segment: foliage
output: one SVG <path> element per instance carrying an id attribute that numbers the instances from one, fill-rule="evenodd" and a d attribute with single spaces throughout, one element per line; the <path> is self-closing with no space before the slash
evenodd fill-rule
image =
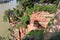
<path id="1" fill-rule="evenodd" d="M 7 22 L 7 16 L 4 15 L 3 17 L 3 21 L 6 22 Z"/>
<path id="2" fill-rule="evenodd" d="M 28 16 L 32 13 L 33 9 L 34 8 L 29 9 L 31 8 L 26 7 L 26 11 L 25 9 L 26 15 L 28 15 Z"/>
<path id="3" fill-rule="evenodd" d="M 13 11 L 15 15 L 20 17 L 22 14 L 20 13 L 22 12 L 17 9 L 15 8 L 14 7 Z"/>
<path id="4" fill-rule="evenodd" d="M 17 0 L 24 8 L 25 9 L 27 7 L 32 7 L 33 5 L 34 0 Z"/>
<path id="5" fill-rule="evenodd" d="M 44 2 L 46 0 L 15 0 L 20 3 L 24 8 L 23 9 L 25 13 L 26 11 L 26 15 L 24 16 L 22 12 L 23 11 L 18 10 L 20 9 L 15 8 L 12 10 L 7 10 L 4 15 L 6 15 L 2 18 L 5 19 L 7 21 L 8 20 L 9 21 L 10 20 L 11 22 L 10 16 L 12 19 L 14 21 L 21 22 L 22 27 L 23 26 L 26 26 L 26 22 L 30 20 L 29 17 L 30 14 L 34 11 L 49 11 L 47 12 L 52 13 L 56 12 L 57 8 L 55 5 L 43 5 L 35 4 L 33 3 L 37 1 Z M 15 25 L 16 26 L 20 25 L 19 24 L 19 23 Z M 11 15 L 12 15 L 13 16 L 11 16 Z"/>
<path id="6" fill-rule="evenodd" d="M 18 22 L 22 22 L 21 23 L 22 26 L 25 26 L 27 21 L 29 21 L 29 17 L 30 13 L 27 12 L 27 15 L 25 16 L 24 17 L 22 11 L 18 11 L 20 10 L 13 8 L 15 9 L 11 10 L 8 10 L 5 12 L 4 17 L 3 19 L 6 20 L 8 19 L 8 21 L 11 20 Z M 17 27 L 21 25 L 18 23 L 14 26 L 17 28 L 19 28 Z M 28 10 L 32 11 L 29 9 L 28 9 Z M 10 19 L 11 16 L 12 19 Z M 12 15 L 11 12 L 11 11 L 12 11 Z"/>
<path id="7" fill-rule="evenodd" d="M 26 28 L 26 22 L 30 20 L 29 17 L 30 16 L 25 15 L 27 16 L 22 16 L 20 21 L 16 24 L 14 28 L 19 28 L 20 26 Z"/>
<path id="8" fill-rule="evenodd" d="M 15 16 L 12 17 L 13 22 L 14 21 L 18 21 L 18 23 L 21 19 L 20 18 L 22 15 L 21 11 L 17 10 L 19 9 L 14 8 L 13 11 L 13 12 Z"/>
<path id="9" fill-rule="evenodd" d="M 11 21 L 10 18 L 12 14 L 13 16 L 12 10 L 8 9 L 10 10 L 6 10 L 4 13 L 3 20 L 5 21 L 9 21 L 7 20 Z"/>
<path id="10" fill-rule="evenodd" d="M 34 7 L 34 11 L 41 11 L 39 9 L 41 8 L 40 5 L 35 4 Z"/>
<path id="11" fill-rule="evenodd" d="M 30 16 L 24 16 L 21 18 L 22 26 L 25 27 L 26 26 L 26 22 L 30 20 L 29 17 Z"/>
<path id="12" fill-rule="evenodd" d="M 48 12 L 53 13 L 55 13 L 57 11 L 57 7 L 54 5 L 48 5 L 46 8 Z"/>
<path id="13" fill-rule="evenodd" d="M 24 16 L 21 18 L 21 22 L 25 22 L 24 23 L 28 20 L 29 20 L 28 16 Z"/>
<path id="14" fill-rule="evenodd" d="M 42 38 L 44 30 L 31 30 L 33 31 L 29 32 L 23 40 L 29 40 L 27 39 L 36 40 L 42 40 Z"/>
<path id="15" fill-rule="evenodd" d="M 8 12 L 7 10 L 6 10 L 3 17 L 3 21 L 7 21 L 7 20 L 8 16 L 7 18 Z"/>
<path id="16" fill-rule="evenodd" d="M 3 19 L 4 21 L 8 21 L 11 22 L 11 20 L 15 21 L 19 21 L 21 19 L 17 18 L 20 17 L 22 15 L 20 11 L 16 9 L 10 10 L 11 9 L 7 10 L 6 10 L 4 14 Z M 12 19 L 10 19 L 11 17 Z"/>
<path id="17" fill-rule="evenodd" d="M 47 12 L 52 13 L 56 12 L 57 8 L 55 5 L 41 5 L 35 4 L 34 7 L 34 11 L 49 11 Z"/>

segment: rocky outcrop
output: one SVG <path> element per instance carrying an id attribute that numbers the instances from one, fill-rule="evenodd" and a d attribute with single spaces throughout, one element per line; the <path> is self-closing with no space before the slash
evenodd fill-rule
<path id="1" fill-rule="evenodd" d="M 41 11 L 43 12 L 33 12 L 30 16 L 30 24 L 27 25 L 27 28 L 24 28 L 20 26 L 21 27 L 17 30 L 19 31 L 14 30 L 15 39 L 18 40 L 24 38 L 26 34 L 28 34 L 30 31 L 35 30 L 41 30 L 46 28 L 48 23 L 50 20 L 51 19 L 46 17 L 49 17 L 47 16 L 54 17 L 54 14 L 50 14 L 47 12 Z M 12 26 L 14 26 L 13 24 Z M 39 27 L 38 28 L 38 26 L 39 26 Z"/>
<path id="2" fill-rule="evenodd" d="M 33 12 L 31 16 L 30 14 L 30 23 L 34 23 L 35 19 L 36 20 L 42 25 L 42 27 L 46 28 L 48 23 L 50 20 L 50 18 L 45 18 L 47 17 L 51 16 L 49 17 L 54 17 L 54 14 L 50 14 L 47 12 L 42 11 L 40 12 L 35 12 L 37 13 Z"/>

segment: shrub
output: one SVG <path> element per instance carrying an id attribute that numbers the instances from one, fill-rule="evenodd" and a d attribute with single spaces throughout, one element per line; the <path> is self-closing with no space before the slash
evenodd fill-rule
<path id="1" fill-rule="evenodd" d="M 57 11 L 57 7 L 54 5 L 48 5 L 47 8 L 48 6 L 47 10 L 48 9 L 47 11 L 51 13 L 53 13 Z"/>
<path id="2" fill-rule="evenodd" d="M 29 40 L 27 39 L 36 40 L 42 40 L 42 37 L 44 30 L 33 30 L 27 34 L 25 38 L 22 39 L 25 40 Z"/>
<path id="3" fill-rule="evenodd" d="M 32 7 L 31 9 L 27 7 L 26 6 L 26 11 L 25 9 L 26 15 L 28 15 L 29 16 L 32 12 L 33 11 Z"/>
<path id="4" fill-rule="evenodd" d="M 39 11 L 40 8 L 43 8 L 39 5 L 34 5 L 34 11 Z"/>
<path id="5" fill-rule="evenodd" d="M 26 22 L 30 20 L 29 16 L 25 15 L 27 16 L 22 16 L 21 21 L 22 22 L 21 25 L 22 27 L 26 27 Z"/>
<path id="6" fill-rule="evenodd" d="M 34 7 L 34 11 L 48 11 L 50 13 L 55 13 L 57 9 L 58 8 L 54 5 L 41 5 L 35 4 Z"/>

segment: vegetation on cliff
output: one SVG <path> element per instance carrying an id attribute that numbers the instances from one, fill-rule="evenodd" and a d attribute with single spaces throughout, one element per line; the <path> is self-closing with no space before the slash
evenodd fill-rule
<path id="1" fill-rule="evenodd" d="M 24 7 L 21 9 L 24 9 L 20 11 L 19 9 L 15 8 L 13 10 L 9 10 L 5 11 L 4 19 L 7 21 L 7 18 L 9 22 L 13 22 L 11 21 L 17 22 L 21 22 L 21 25 L 26 25 L 26 22 L 29 21 L 29 15 L 34 11 L 48 11 L 50 13 L 55 13 L 57 9 L 57 6 L 53 4 L 51 5 L 46 4 L 48 5 L 41 4 L 41 5 L 35 3 L 35 4 L 33 3 L 37 1 L 32 0 L 34 1 L 30 0 L 23 1 L 21 0 L 16 0 Z M 23 15 L 26 14 L 25 16 Z M 27 2 L 28 2 L 28 3 L 27 4 Z M 25 13 L 24 14 L 24 12 L 25 12 Z M 11 20 L 11 18 L 12 18 L 12 19 Z"/>
<path id="2" fill-rule="evenodd" d="M 5 11 L 3 19 L 6 21 L 10 21 L 8 22 L 11 23 L 15 24 L 14 27 L 15 28 L 23 27 L 26 28 L 27 23 L 25 22 L 30 21 L 30 17 L 28 17 L 32 14 L 33 10 L 35 12 L 42 11 L 46 11 L 50 13 L 55 13 L 57 11 L 57 7 L 56 4 L 58 4 L 59 0 L 18 0 L 16 1 L 20 4 L 18 5 L 22 5 L 22 10 L 20 10 L 17 8 L 21 6 L 19 6 L 16 8 L 15 8 L 12 10 L 8 9 L 10 10 Z M 30 39 L 31 35 L 33 38 L 35 40 L 42 40 L 40 37 L 42 36 L 44 31 L 40 30 L 39 31 L 35 30 L 36 31 L 32 31 L 25 36 L 27 37 L 23 40 L 27 40 Z M 52 20 L 49 24 L 48 22 L 48 26 L 50 26 L 52 22 Z M 46 3 L 47 1 L 47 5 L 43 3 Z M 56 3 L 54 4 L 51 3 Z M 50 4 L 49 5 L 49 3 L 50 3 Z M 41 4 L 41 5 L 40 6 L 40 4 Z M 33 35 L 34 36 L 32 36 L 32 35 Z"/>

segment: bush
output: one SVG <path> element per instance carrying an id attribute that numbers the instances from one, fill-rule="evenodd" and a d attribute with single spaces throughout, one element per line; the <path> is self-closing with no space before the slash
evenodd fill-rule
<path id="1" fill-rule="evenodd" d="M 54 5 L 41 5 L 35 4 L 34 7 L 34 11 L 48 11 L 50 13 L 55 13 L 57 9 L 58 8 Z"/>
<path id="2" fill-rule="evenodd" d="M 26 27 L 26 22 L 30 20 L 29 16 L 25 15 L 27 16 L 22 16 L 21 21 L 22 22 L 21 25 L 22 27 Z"/>
<path id="3" fill-rule="evenodd" d="M 32 14 L 33 9 L 31 7 L 31 9 L 27 7 L 26 6 L 26 11 L 25 9 L 26 15 L 30 16 L 28 15 Z"/>
<path id="4" fill-rule="evenodd" d="M 31 30 L 33 31 L 29 32 L 23 40 L 30 40 L 28 39 L 33 40 L 42 40 L 42 38 L 44 30 Z"/>

